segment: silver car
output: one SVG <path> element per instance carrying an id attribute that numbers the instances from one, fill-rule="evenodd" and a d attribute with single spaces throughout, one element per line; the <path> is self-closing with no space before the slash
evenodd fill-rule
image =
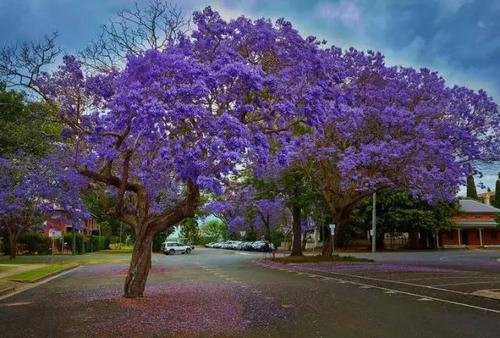
<path id="1" fill-rule="evenodd" d="M 172 255 L 176 253 L 188 254 L 192 252 L 192 248 L 191 246 L 176 242 L 166 242 L 162 244 L 163 250 L 163 252 L 168 255 Z"/>

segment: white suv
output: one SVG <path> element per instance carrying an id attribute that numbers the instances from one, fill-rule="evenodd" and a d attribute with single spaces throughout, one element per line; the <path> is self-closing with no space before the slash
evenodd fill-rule
<path id="1" fill-rule="evenodd" d="M 187 254 L 191 253 L 192 249 L 192 247 L 191 246 L 175 242 L 166 242 L 162 244 L 163 250 L 163 252 L 168 255 L 170 254 L 172 255 L 178 252 L 181 252 L 182 254 L 186 253 Z"/>

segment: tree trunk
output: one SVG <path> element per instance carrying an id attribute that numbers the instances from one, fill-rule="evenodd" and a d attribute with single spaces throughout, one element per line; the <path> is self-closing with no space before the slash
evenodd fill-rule
<path id="1" fill-rule="evenodd" d="M 9 241 L 9 258 L 11 259 L 15 259 L 17 254 L 17 243 L 20 232 L 13 230 L 7 226 L 6 227 L 7 233 Z"/>
<path id="2" fill-rule="evenodd" d="M 333 253 L 332 240 L 331 231 L 329 226 L 325 226 L 324 229 L 325 232 L 324 237 L 322 251 L 322 256 L 325 257 L 332 257 Z"/>
<path id="3" fill-rule="evenodd" d="M 129 298 L 133 298 L 142 297 L 147 279 L 151 266 L 151 256 L 152 244 L 154 233 L 148 231 L 147 226 L 145 225 L 139 227 L 136 235 L 136 239 L 128 273 L 124 287 L 124 297 Z"/>
<path id="4" fill-rule="evenodd" d="M 301 208 L 299 207 L 294 206 L 292 209 L 293 220 L 292 224 L 293 238 L 291 256 L 302 256 L 301 239 Z"/>
<path id="5" fill-rule="evenodd" d="M 332 214 L 332 218 L 335 222 L 335 236 L 334 234 L 335 246 L 338 248 L 347 246 L 347 240 L 346 231 L 345 227 L 349 219 L 352 209 L 345 209 L 340 212 L 333 215 Z M 333 254 L 332 236 L 330 235 L 331 231 L 329 226 L 327 232 L 325 235 L 325 239 L 323 244 L 322 255 L 326 257 L 331 257 Z"/>
<path id="6" fill-rule="evenodd" d="M 17 254 L 17 236 L 12 234 L 10 235 L 9 236 L 9 258 L 11 259 L 15 259 Z"/>
<path id="7" fill-rule="evenodd" d="M 265 233 L 264 234 L 265 240 L 266 240 L 270 242 L 271 242 L 271 233 L 270 226 L 268 222 L 265 222 L 264 229 Z"/>

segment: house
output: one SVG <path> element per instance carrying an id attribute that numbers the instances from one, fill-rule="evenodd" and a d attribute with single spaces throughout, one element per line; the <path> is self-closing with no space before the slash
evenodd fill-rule
<path id="1" fill-rule="evenodd" d="M 490 192 L 479 193 L 478 196 L 479 200 L 483 203 L 488 205 L 492 205 L 494 203 L 495 199 L 495 191 L 488 191 Z"/>
<path id="2" fill-rule="evenodd" d="M 500 209 L 495 208 L 489 205 L 473 200 L 459 200 L 460 206 L 461 214 L 454 216 L 453 219 L 456 224 L 455 228 L 451 230 L 440 230 L 438 235 L 439 241 L 439 247 L 448 248 L 481 247 L 500 247 L 500 230 L 495 220 L 495 215 L 500 213 Z"/>
<path id="3" fill-rule="evenodd" d="M 86 235 L 91 235 L 98 231 L 97 230 L 96 219 L 93 217 L 83 220 L 83 225 L 81 221 L 70 221 L 63 216 L 59 215 L 55 215 L 47 218 L 43 225 L 44 225 L 43 229 L 45 236 L 49 236 L 50 231 L 56 231 L 61 234 L 64 235 L 71 232 L 73 227 L 74 226 L 78 233 L 82 233 Z"/>

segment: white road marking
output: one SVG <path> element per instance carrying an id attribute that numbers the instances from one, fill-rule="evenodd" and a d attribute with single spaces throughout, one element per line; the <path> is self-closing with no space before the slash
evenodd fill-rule
<path id="1" fill-rule="evenodd" d="M 395 294 L 400 293 L 398 291 L 392 290 L 388 290 L 383 293 L 388 294 Z"/>
<path id="2" fill-rule="evenodd" d="M 417 299 L 417 301 L 432 301 L 432 299 L 425 297 Z"/>
<path id="3" fill-rule="evenodd" d="M 412 283 L 408 283 L 400 281 L 377 278 L 365 276 L 356 275 L 352 274 L 344 274 L 332 272 L 326 272 L 337 276 L 350 277 L 362 279 L 369 280 L 384 282 L 403 285 L 430 289 L 454 293 L 465 295 L 469 295 L 469 293 L 453 290 L 446 289 L 432 286 L 418 284 Z"/>
<path id="4" fill-rule="evenodd" d="M 439 284 L 435 286 L 455 286 L 466 285 L 483 284 L 491 284 L 500 283 L 500 281 L 479 281 L 477 282 L 469 282 L 459 283 L 455 283 Z"/>
<path id="5" fill-rule="evenodd" d="M 14 306 L 18 306 L 27 305 L 34 303 L 32 301 L 28 301 L 26 302 L 20 302 L 8 303 L 4 305 L 8 307 Z"/>
<path id="6" fill-rule="evenodd" d="M 498 277 L 487 276 L 483 277 L 477 276 L 444 276 L 440 277 L 427 277 L 417 278 L 403 279 L 398 281 L 405 281 L 403 282 L 410 281 L 422 281 L 427 280 L 446 279 L 483 279 L 487 278 L 492 279 L 498 279 Z"/>
<path id="7" fill-rule="evenodd" d="M 404 291 L 396 290 L 391 289 L 383 287 L 371 285 L 363 283 L 351 281 L 347 281 L 338 279 L 338 280 L 344 282 L 341 284 L 348 283 L 354 285 L 359 285 L 357 286 L 365 285 L 373 287 L 374 289 L 378 289 L 388 291 L 393 291 L 397 293 L 411 296 L 416 297 L 420 299 L 424 298 L 435 301 L 464 307 L 500 314 L 500 310 L 496 310 L 494 309 L 477 306 L 464 303 L 457 302 L 439 298 L 427 296 L 419 294 Z M 450 291 L 449 289 L 444 291 Z M 359 277 L 362 278 L 364 277 Z M 387 280 L 382 280 L 385 281 Z M 461 292 L 456 292 L 459 293 Z M 264 297 L 267 298 L 269 297 Z"/>

